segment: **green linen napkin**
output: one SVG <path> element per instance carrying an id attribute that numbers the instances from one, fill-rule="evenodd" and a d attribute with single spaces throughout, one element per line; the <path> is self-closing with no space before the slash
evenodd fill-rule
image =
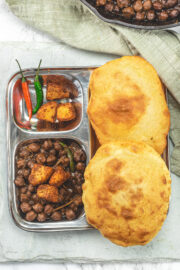
<path id="1" fill-rule="evenodd" d="M 175 147 L 174 148 L 171 159 L 171 171 L 180 176 L 180 36 L 174 32 L 170 31 L 154 31 L 136 30 L 105 23 L 103 22 L 94 15 L 78 0 L 6 0 L 13 13 L 25 22 L 38 29 L 46 32 L 62 42 L 81 49 L 120 55 L 126 55 L 139 54 L 150 62 L 158 72 L 163 81 L 168 88 L 171 94 L 169 98 L 171 117 L 171 130 L 170 135 Z"/>

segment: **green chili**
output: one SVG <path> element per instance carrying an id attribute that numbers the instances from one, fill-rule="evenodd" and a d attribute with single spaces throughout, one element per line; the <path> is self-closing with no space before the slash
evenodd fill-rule
<path id="1" fill-rule="evenodd" d="M 34 82 L 34 85 L 36 93 L 36 104 L 35 108 L 34 108 L 32 113 L 34 114 L 37 113 L 37 112 L 43 103 L 43 93 L 41 79 L 39 75 L 40 66 L 42 61 L 43 60 L 40 60 L 38 68 L 36 74 Z"/>
<path id="2" fill-rule="evenodd" d="M 71 172 L 74 172 L 75 168 L 75 166 L 72 152 L 71 151 L 65 143 L 61 142 L 59 142 L 61 146 L 63 146 L 67 153 L 67 155 L 70 161 L 70 168 Z"/>

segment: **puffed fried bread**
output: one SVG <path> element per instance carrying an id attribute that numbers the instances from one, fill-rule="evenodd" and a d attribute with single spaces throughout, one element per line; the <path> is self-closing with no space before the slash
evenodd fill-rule
<path id="1" fill-rule="evenodd" d="M 125 56 L 119 59 L 113 60 L 94 70 L 91 76 L 89 85 L 90 95 L 90 100 L 87 112 L 91 123 L 101 144 L 103 144 L 115 140 L 135 140 L 145 142 L 149 144 L 161 154 L 166 146 L 166 137 L 168 133 L 170 125 L 170 117 L 168 108 L 166 102 L 163 87 L 156 71 L 151 64 L 141 57 L 137 56 Z"/>
<path id="2" fill-rule="evenodd" d="M 89 163 L 85 171 L 85 182 L 83 186 L 83 200 L 86 216 L 88 223 L 99 230 L 103 236 L 107 238 L 115 244 L 123 246 L 144 245 L 151 241 L 157 234 L 161 228 L 166 217 L 169 205 L 169 199 L 171 191 L 171 181 L 169 172 L 163 160 L 157 152 L 150 146 L 141 142 L 126 141 L 126 142 L 115 141 L 103 145 L 98 149 L 95 155 Z"/>

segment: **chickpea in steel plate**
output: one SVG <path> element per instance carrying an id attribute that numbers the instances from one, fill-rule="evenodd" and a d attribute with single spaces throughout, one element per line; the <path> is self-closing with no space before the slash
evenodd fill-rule
<path id="1" fill-rule="evenodd" d="M 16 168 L 16 176 L 14 182 L 16 187 L 19 204 L 19 210 L 22 217 L 29 222 L 40 222 L 51 221 L 72 220 L 77 218 L 82 212 L 83 207 L 82 200 L 82 185 L 84 181 L 84 172 L 86 165 L 86 154 L 80 145 L 71 140 L 64 140 L 66 141 L 51 139 L 48 140 L 44 139 L 39 140 L 34 140 L 34 142 L 30 142 L 25 143 L 17 149 L 15 158 Z"/>

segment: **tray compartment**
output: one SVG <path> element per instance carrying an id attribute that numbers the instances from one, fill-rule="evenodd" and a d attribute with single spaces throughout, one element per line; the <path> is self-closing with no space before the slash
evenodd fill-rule
<path id="1" fill-rule="evenodd" d="M 43 79 L 43 93 L 44 99 L 43 104 L 53 100 L 47 100 L 46 96 L 48 77 L 52 82 L 54 77 L 54 83 L 58 83 L 58 78 L 65 78 L 69 83 L 73 85 L 73 89 L 74 96 L 70 96 L 69 98 L 58 99 L 54 100 L 59 104 L 62 103 L 72 102 L 75 106 L 77 116 L 76 119 L 69 122 L 60 123 L 56 120 L 53 124 L 45 121 L 41 121 L 36 118 L 36 114 L 32 116 L 31 120 L 29 121 L 28 113 L 26 108 L 25 99 L 24 101 L 21 85 L 20 73 L 17 73 L 13 81 L 13 93 L 12 91 L 13 99 L 13 118 L 17 127 L 26 130 L 27 132 L 31 130 L 35 132 L 48 131 L 71 131 L 79 127 L 81 123 L 82 119 L 83 111 L 83 91 L 82 86 L 79 80 L 74 76 L 66 72 L 65 73 L 57 71 L 52 74 L 47 74 L 46 70 L 41 69 L 40 74 Z M 33 107 L 34 108 L 36 104 L 36 94 L 34 84 L 35 70 L 33 71 L 24 71 L 24 74 L 27 79 Z"/>
<path id="2" fill-rule="evenodd" d="M 12 180 L 12 197 L 11 212 L 17 225 L 23 229 L 30 231 L 38 231 L 55 230 L 57 227 L 59 231 L 60 230 L 64 228 L 64 227 L 74 229 L 72 228 L 76 228 L 76 224 L 79 224 L 81 228 L 82 225 L 87 228 L 90 226 L 86 223 L 85 218 L 84 208 L 82 208 L 81 212 L 77 218 L 71 221 L 61 220 L 63 221 L 51 221 L 39 222 L 35 221 L 31 222 L 26 221 L 21 212 L 19 208 L 20 200 L 19 202 L 18 195 L 18 189 L 14 183 L 14 181 L 17 171 L 15 164 L 15 160 L 18 150 L 22 147 L 30 143 L 37 142 L 42 142 L 49 139 L 49 138 L 45 138 L 41 139 L 32 139 L 24 140 L 18 143 L 15 148 L 14 153 L 13 163 L 14 163 L 13 169 Z M 65 141 L 66 140 L 70 142 L 74 142 L 80 145 L 80 146 L 84 151 L 86 154 L 88 150 L 86 144 L 82 141 L 78 139 L 75 139 L 70 136 L 71 137 L 61 138 L 55 138 L 56 141 L 57 139 Z M 88 162 L 86 158 L 86 166 Z"/>

